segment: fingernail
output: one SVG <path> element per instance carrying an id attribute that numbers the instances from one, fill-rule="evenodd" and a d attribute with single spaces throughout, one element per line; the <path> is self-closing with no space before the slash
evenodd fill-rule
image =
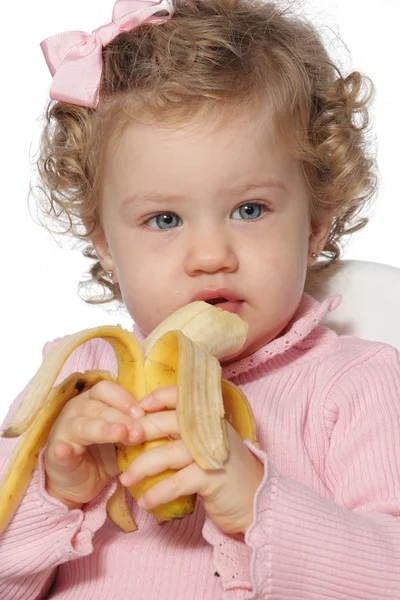
<path id="1" fill-rule="evenodd" d="M 123 485 L 127 485 L 129 482 L 129 477 L 127 473 L 125 472 L 121 474 L 119 478 L 121 484 Z"/>
<path id="2" fill-rule="evenodd" d="M 119 433 L 121 428 L 121 424 L 115 423 L 110 425 L 110 429 L 113 434 L 115 433 Z"/>
<path id="3" fill-rule="evenodd" d="M 130 413 L 133 418 L 137 419 L 143 417 L 145 413 L 144 412 L 139 406 L 135 405 L 133 405 L 130 409 Z"/>
<path id="4" fill-rule="evenodd" d="M 144 408 L 149 408 L 151 406 L 152 402 L 152 398 L 151 396 L 147 396 L 142 400 L 141 401 L 141 406 L 146 407 Z"/>
<path id="5" fill-rule="evenodd" d="M 132 424 L 134 425 L 128 427 L 129 431 L 129 437 L 130 441 L 136 443 L 140 438 L 141 440 L 142 431 L 143 431 L 141 427 L 136 424 Z"/>
<path id="6" fill-rule="evenodd" d="M 142 496 L 138 499 L 137 503 L 140 508 L 146 508 L 146 501 L 144 497 Z"/>

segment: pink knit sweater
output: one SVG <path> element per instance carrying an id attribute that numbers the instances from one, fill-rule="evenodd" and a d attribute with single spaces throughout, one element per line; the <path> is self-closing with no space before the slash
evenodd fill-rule
<path id="1" fill-rule="evenodd" d="M 246 535 L 224 535 L 207 516 L 199 500 L 192 517 L 159 526 L 151 515 L 132 504 L 132 511 L 140 529 L 135 533 L 124 534 L 106 517 L 106 501 L 115 489 L 115 480 L 96 499 L 79 510 L 71 510 L 45 493 L 42 456 L 29 488 L 10 525 L 0 538 L 0 600 L 32 600 L 46 597 L 59 600 L 214 600 L 218 599 L 313 600 L 400 600 L 400 354 L 392 347 L 351 337 L 341 337 L 318 324 L 325 314 L 337 306 L 338 297 L 319 303 L 305 295 L 288 331 L 251 356 L 223 369 L 223 375 L 241 387 L 251 402 L 257 422 L 260 450 L 248 445 L 264 464 L 265 475 L 254 500 L 254 521 Z M 63 369 L 62 378 L 72 371 L 97 368 L 115 370 L 115 357 L 108 343 L 96 339 L 77 349 Z M 0 440 L 0 470 L 4 469 L 16 440 Z M 9 421 L 22 396 L 23 391 L 7 415 Z M 136 336 L 142 341 L 143 333 L 136 328 Z M 44 347 L 46 353 L 55 342 Z"/>

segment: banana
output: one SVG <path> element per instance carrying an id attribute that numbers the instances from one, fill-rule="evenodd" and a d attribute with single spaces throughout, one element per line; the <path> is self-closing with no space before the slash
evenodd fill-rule
<path id="1" fill-rule="evenodd" d="M 27 488 L 35 468 L 40 450 L 45 445 L 51 427 L 68 400 L 104 379 L 113 379 L 110 373 L 97 371 L 72 374 L 57 387 L 53 387 L 61 368 L 71 352 L 81 344 L 93 338 L 101 337 L 111 344 L 116 354 L 118 369 L 116 381 L 139 400 L 157 388 L 172 385 L 177 386 L 177 405 L 176 410 L 180 434 L 195 461 L 204 469 L 218 469 L 222 467 L 229 454 L 224 414 L 242 438 L 256 442 L 255 423 L 249 403 L 241 391 L 231 383 L 221 379 L 221 367 L 218 360 L 239 351 L 247 337 L 247 324 L 238 316 L 198 300 L 172 314 L 147 337 L 142 347 L 131 333 L 118 326 L 105 326 L 86 330 L 67 337 L 47 355 L 31 384 L 12 421 L 0 434 L 4 437 L 21 437 L 12 455 L 0 486 L 0 533 L 7 527 Z M 137 526 L 127 506 L 125 490 L 118 482 L 117 489 L 107 504 L 108 515 L 122 531 L 135 531 Z M 150 510 L 160 524 L 171 519 L 185 517 L 193 511 L 196 499 L 194 494 Z M 139 453 L 170 440 L 164 437 L 135 447 L 116 444 L 118 465 L 122 472 Z M 173 471 L 167 471 L 127 488 L 136 501 L 146 489 L 161 479 L 170 476 Z"/>
<path id="2" fill-rule="evenodd" d="M 195 301 L 177 310 L 169 316 L 147 336 L 143 343 L 143 349 L 145 356 L 149 355 L 154 344 L 161 338 L 163 334 L 173 330 L 179 330 L 189 339 L 197 344 L 204 350 L 218 359 L 225 358 L 242 348 L 247 338 L 247 324 L 238 316 L 202 301 Z"/>

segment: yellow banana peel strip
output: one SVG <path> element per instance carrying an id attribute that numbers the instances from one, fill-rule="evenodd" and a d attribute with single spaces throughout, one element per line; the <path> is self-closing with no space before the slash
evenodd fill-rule
<path id="1" fill-rule="evenodd" d="M 75 334 L 67 336 L 56 346 L 51 349 L 37 372 L 30 385 L 25 396 L 21 402 L 11 423 L 4 429 L 0 433 L 4 437 L 18 437 L 32 424 L 41 406 L 46 400 L 64 364 L 71 353 L 84 342 L 96 338 L 102 338 L 111 344 L 115 352 L 118 365 L 118 372 L 117 381 L 121 386 L 130 391 L 133 389 L 134 367 L 135 361 L 141 360 L 142 354 L 141 346 L 133 335 L 119 326 L 103 326 L 85 330 Z M 141 390 L 145 396 L 145 389 Z M 136 387 L 140 385 L 138 381 Z"/>

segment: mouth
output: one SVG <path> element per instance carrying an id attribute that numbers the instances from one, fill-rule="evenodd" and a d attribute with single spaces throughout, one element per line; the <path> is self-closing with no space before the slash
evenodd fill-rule
<path id="1" fill-rule="evenodd" d="M 207 303 L 217 307 L 225 311 L 237 314 L 240 312 L 244 301 L 239 300 L 231 301 L 225 298 L 215 298 L 210 300 L 206 301 Z"/>
<path id="2" fill-rule="evenodd" d="M 222 297 L 217 297 L 219 298 L 215 298 L 208 300 L 206 300 L 207 303 L 213 305 L 221 304 L 229 301 L 227 300 L 229 299 Z"/>
<path id="3" fill-rule="evenodd" d="M 235 293 L 226 288 L 220 289 L 209 289 L 204 290 L 197 294 L 191 300 L 193 301 L 201 300 L 209 304 L 231 312 L 239 313 L 244 301 L 237 297 Z"/>

